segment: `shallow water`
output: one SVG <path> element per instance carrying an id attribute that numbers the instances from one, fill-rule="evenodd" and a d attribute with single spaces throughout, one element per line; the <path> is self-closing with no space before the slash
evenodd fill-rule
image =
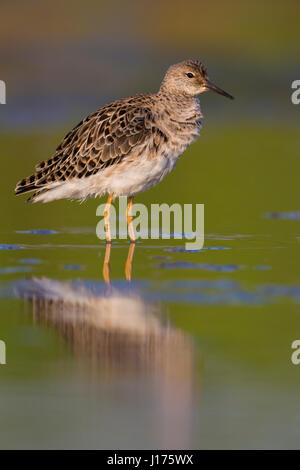
<path id="1" fill-rule="evenodd" d="M 2 379 L 0 409 L 6 432 L 1 435 L 1 447 L 10 448 L 61 448 L 263 448 L 294 447 L 298 445 L 299 416 L 297 412 L 299 377 L 297 366 L 291 363 L 291 342 L 298 337 L 300 290 L 297 262 L 300 246 L 295 233 L 284 239 L 273 233 L 259 235 L 220 233 L 207 234 L 204 249 L 194 252 L 184 250 L 184 241 L 145 241 L 137 243 L 132 261 L 132 282 L 125 281 L 124 267 L 129 248 L 128 242 L 113 242 L 111 253 L 110 286 L 103 281 L 102 268 L 106 245 L 95 238 L 92 227 L 58 227 L 53 228 L 17 230 L 2 235 L 2 239 L 14 243 L 1 245 L 1 338 L 7 343 L 7 366 L 1 366 Z"/>
<path id="2" fill-rule="evenodd" d="M 7 84 L 7 105 L 0 107 L 1 176 L 0 259 L 0 340 L 6 341 L 7 363 L 0 366 L 0 448 L 168 448 L 233 449 L 262 448 L 299 448 L 299 405 L 300 367 L 291 363 L 292 342 L 300 337 L 300 223 L 299 185 L 300 163 L 299 107 L 291 103 L 291 82 L 299 77 L 299 2 L 292 0 L 281 2 L 193 2 L 192 9 L 178 0 L 160 2 L 160 10 L 151 2 L 108 2 L 72 2 L 72 10 L 66 2 L 2 2 L 3 21 L 0 30 L 1 79 Z M 154 188 L 135 199 L 149 207 L 151 203 L 205 204 L 205 243 L 202 251 L 185 251 L 185 240 L 144 240 L 136 244 L 131 269 L 131 282 L 126 281 L 125 264 L 130 249 L 127 241 L 112 243 L 110 271 L 102 268 L 107 245 L 96 238 L 98 200 L 31 205 L 12 193 L 17 181 L 31 173 L 37 163 L 50 157 L 65 134 L 90 112 L 119 97 L 157 90 L 166 66 L 192 56 L 203 60 L 213 81 L 236 97 L 234 102 L 210 93 L 201 94 L 201 107 L 204 117 L 200 138 L 182 156 L 173 172 Z M 111 284 L 103 282 L 110 274 Z"/>
<path id="3" fill-rule="evenodd" d="M 110 272 L 102 272 L 106 245 L 96 237 L 98 200 L 90 200 L 83 204 L 68 201 L 31 205 L 12 194 L 15 182 L 30 171 L 41 155 L 48 155 L 63 133 L 56 135 L 29 134 L 1 136 L 7 159 L 1 197 L 6 211 L 0 222 L 0 288 L 1 322 L 0 338 L 6 342 L 7 364 L 1 366 L 0 414 L 3 424 L 0 441 L 3 448 L 280 448 L 299 447 L 299 423 L 298 400 L 300 380 L 298 367 L 291 362 L 292 342 L 300 337 L 300 282 L 299 269 L 300 237 L 298 191 L 299 160 L 297 156 L 300 141 L 298 129 L 244 126 L 233 124 L 226 128 L 213 126 L 186 152 L 171 175 L 155 188 L 137 197 L 137 203 L 205 203 L 205 243 L 202 250 L 187 251 L 184 240 L 144 240 L 137 243 L 133 256 L 131 282 L 126 281 L 125 265 L 130 245 L 126 240 L 112 243 L 109 288 L 104 281 Z"/>

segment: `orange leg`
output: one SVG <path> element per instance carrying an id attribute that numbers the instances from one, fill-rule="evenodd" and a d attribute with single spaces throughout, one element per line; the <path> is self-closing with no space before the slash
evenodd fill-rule
<path id="1" fill-rule="evenodd" d="M 104 212 L 105 229 L 106 235 L 106 239 L 108 243 L 111 243 L 111 237 L 110 224 L 109 220 L 111 203 L 113 198 L 113 194 L 109 194 L 108 198 Z"/>
<path id="2" fill-rule="evenodd" d="M 102 271 L 104 280 L 107 283 L 105 284 L 110 284 L 110 259 L 111 247 L 111 243 L 107 243 L 106 246 L 106 248 L 104 260 L 103 267 Z"/>
<path id="3" fill-rule="evenodd" d="M 131 243 L 129 249 L 128 255 L 125 266 L 125 271 L 126 279 L 127 281 L 131 281 L 132 263 L 135 246 L 135 243 Z"/>
<path id="4" fill-rule="evenodd" d="M 132 223 L 132 218 L 131 211 L 133 203 L 134 196 L 130 196 L 129 199 L 129 203 L 128 201 L 126 215 L 128 227 L 129 235 L 131 242 L 135 242 L 135 235 Z"/>

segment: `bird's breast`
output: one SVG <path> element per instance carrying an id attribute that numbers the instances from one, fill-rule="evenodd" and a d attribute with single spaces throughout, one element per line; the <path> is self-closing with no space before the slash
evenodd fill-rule
<path id="1" fill-rule="evenodd" d="M 167 134 L 169 138 L 168 146 L 170 155 L 176 155 L 179 157 L 182 152 L 200 135 L 201 124 L 200 120 L 196 120 L 193 122 L 171 122 L 167 130 Z"/>

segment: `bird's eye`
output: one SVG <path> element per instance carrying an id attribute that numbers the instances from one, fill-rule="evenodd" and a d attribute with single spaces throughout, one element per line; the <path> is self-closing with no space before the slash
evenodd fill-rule
<path id="1" fill-rule="evenodd" d="M 194 74 L 189 72 L 190 73 L 186 73 L 187 77 L 189 78 L 193 78 L 194 76 Z"/>

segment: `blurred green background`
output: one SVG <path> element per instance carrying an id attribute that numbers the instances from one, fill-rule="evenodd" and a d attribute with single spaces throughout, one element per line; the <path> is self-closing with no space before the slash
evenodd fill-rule
<path id="1" fill-rule="evenodd" d="M 3 423 L 1 438 L 2 448 L 68 447 L 127 448 L 297 448 L 299 444 L 299 369 L 290 361 L 292 340 L 299 338 L 299 260 L 300 223 L 299 206 L 299 107 L 291 103 L 291 82 L 299 78 L 299 21 L 300 5 L 298 1 L 199 1 L 127 2 L 2 0 L 0 37 L 1 79 L 7 83 L 7 105 L 0 105 L 2 183 L 0 188 L 3 214 L 0 220 L 1 292 L 0 338 L 7 343 L 7 365 L 0 367 L 2 385 L 0 407 Z M 101 270 L 105 247 L 95 236 L 97 199 L 82 204 L 67 201 L 29 205 L 12 193 L 16 182 L 31 173 L 36 163 L 51 156 L 66 132 L 88 114 L 109 101 L 128 95 L 157 90 L 168 65 L 187 58 L 202 59 L 212 80 L 237 98 L 233 102 L 209 93 L 200 96 L 204 123 L 200 138 L 186 151 L 173 172 L 156 187 L 137 197 L 137 203 L 205 203 L 205 247 L 201 252 L 185 253 L 183 240 L 142 241 L 135 247 L 132 288 L 146 305 L 159 304 L 160 333 L 166 320 L 177 339 L 186 334 L 189 346 L 178 346 L 178 356 L 190 353 L 194 360 L 173 382 L 167 373 L 166 363 L 160 362 L 160 375 L 132 369 L 132 359 L 109 375 L 103 372 L 105 360 L 87 357 L 74 347 L 74 336 L 65 336 L 58 321 L 34 320 L 32 304 L 19 298 L 20 285 L 28 298 L 29 276 L 59 281 L 64 293 L 65 283 L 77 280 L 85 289 L 90 281 L 102 290 Z M 124 297 L 130 289 L 123 280 L 128 242 L 117 242 L 112 246 L 111 278 Z M 165 357 L 173 357 L 173 346 L 167 344 Z M 96 380 L 90 366 L 100 370 Z M 33 233 L 42 229 L 53 233 Z"/>

